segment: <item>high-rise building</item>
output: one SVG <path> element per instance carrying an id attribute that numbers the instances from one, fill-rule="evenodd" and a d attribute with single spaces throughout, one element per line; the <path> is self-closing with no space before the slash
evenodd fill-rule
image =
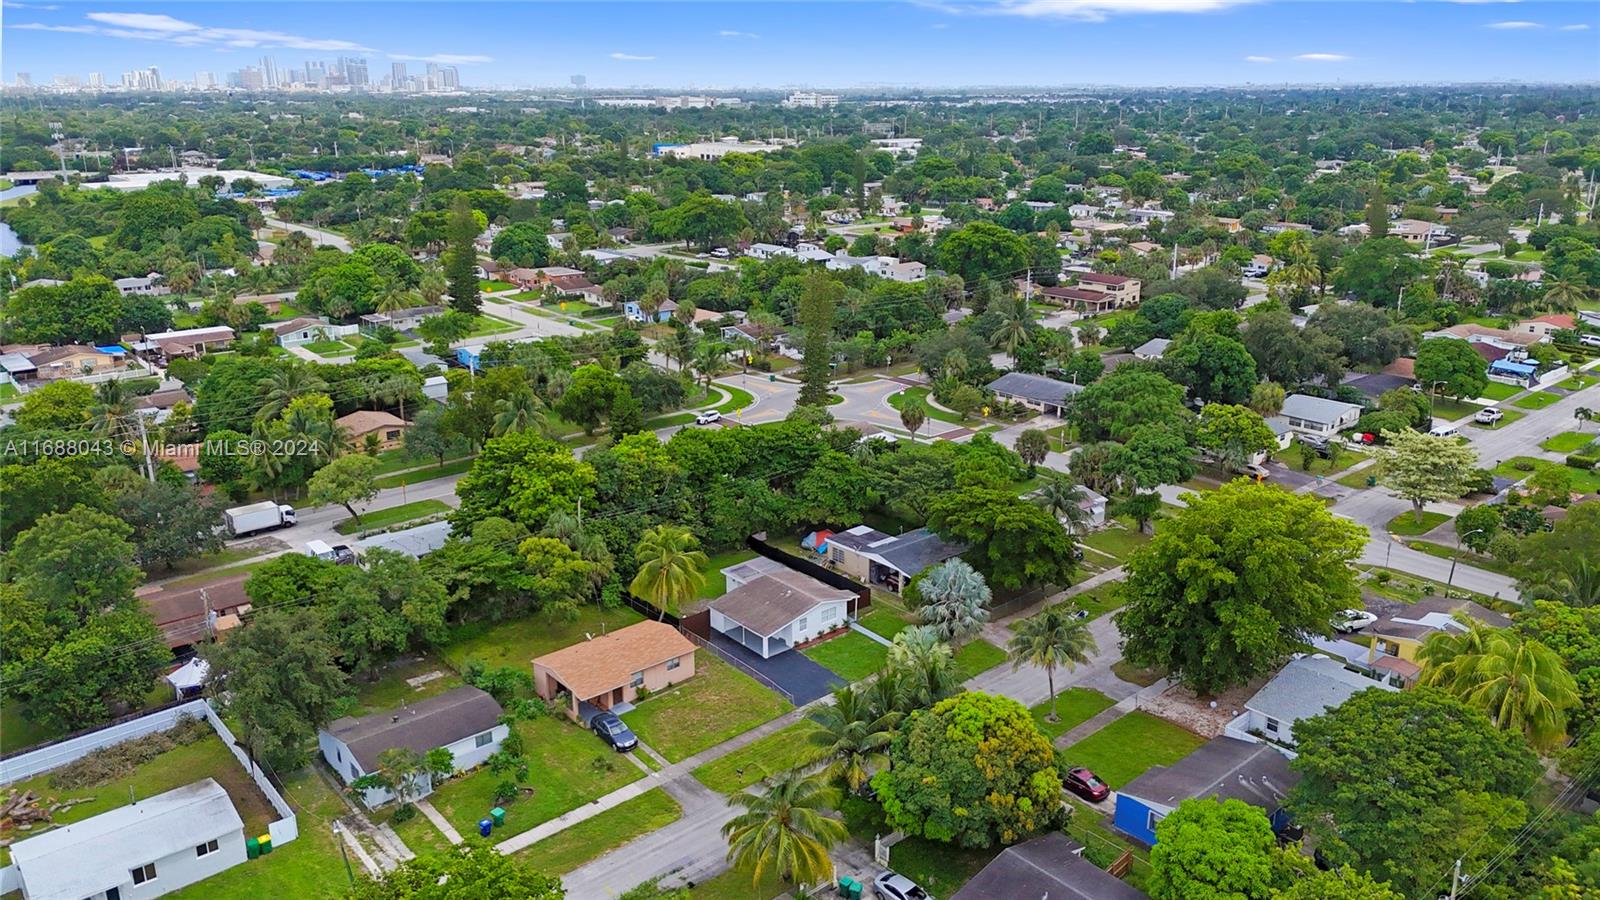
<path id="1" fill-rule="evenodd" d="M 211 89 L 216 87 L 216 81 L 213 73 L 205 71 L 200 71 L 196 73 L 194 81 L 196 89 L 203 90 Z"/>
<path id="2" fill-rule="evenodd" d="M 26 72 L 18 72 L 16 75 L 15 84 L 19 87 L 32 87 L 32 78 L 30 73 Z"/>
<path id="3" fill-rule="evenodd" d="M 241 89 L 249 91 L 261 91 L 265 85 L 264 77 L 262 71 L 254 66 L 248 66 L 238 71 L 238 84 Z"/>
<path id="4" fill-rule="evenodd" d="M 391 67 L 391 90 L 396 91 L 403 91 L 407 89 L 408 76 L 406 63 L 402 62 L 394 62 Z"/>
<path id="5" fill-rule="evenodd" d="M 272 57 L 262 57 L 260 63 L 260 70 L 264 88 L 275 89 L 280 85 L 278 72 Z"/>
<path id="6" fill-rule="evenodd" d="M 147 69 L 148 81 L 147 89 L 157 91 L 161 90 L 163 86 L 160 74 L 156 66 L 152 66 Z"/>
<path id="7" fill-rule="evenodd" d="M 99 90 L 105 88 L 105 81 L 103 73 L 97 72 L 92 72 L 89 76 L 88 84 L 91 89 Z"/>
<path id="8" fill-rule="evenodd" d="M 326 63 L 307 61 L 302 83 L 315 87 L 325 86 L 327 79 Z"/>
<path id="9" fill-rule="evenodd" d="M 460 86 L 459 73 L 456 66 L 442 66 L 439 71 L 439 80 L 438 89 L 443 90 L 457 90 Z"/>
<path id="10" fill-rule="evenodd" d="M 367 59 L 346 58 L 341 60 L 341 66 L 346 83 L 354 87 L 364 87 L 370 85 Z"/>

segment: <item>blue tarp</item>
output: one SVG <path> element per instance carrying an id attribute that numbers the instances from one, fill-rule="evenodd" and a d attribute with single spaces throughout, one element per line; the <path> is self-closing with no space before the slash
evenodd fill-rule
<path id="1" fill-rule="evenodd" d="M 1533 364 L 1513 362 L 1502 359 L 1492 362 L 1489 368 L 1491 372 L 1497 372 L 1524 377 L 1533 376 L 1537 371 L 1537 366 Z"/>
<path id="2" fill-rule="evenodd" d="M 125 348 L 117 345 L 96 345 L 95 349 L 103 353 L 115 355 L 123 355 L 127 352 Z"/>

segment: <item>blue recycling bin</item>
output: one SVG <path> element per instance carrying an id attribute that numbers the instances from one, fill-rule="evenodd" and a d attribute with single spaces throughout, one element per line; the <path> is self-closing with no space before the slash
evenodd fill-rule
<path id="1" fill-rule="evenodd" d="M 481 836 L 486 838 L 490 837 L 494 823 L 492 819 L 488 818 L 483 818 L 478 823 L 479 832 Z"/>

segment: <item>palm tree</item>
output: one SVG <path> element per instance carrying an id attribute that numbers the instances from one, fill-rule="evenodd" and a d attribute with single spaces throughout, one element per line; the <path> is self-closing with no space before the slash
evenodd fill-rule
<path id="1" fill-rule="evenodd" d="M 713 380 L 723 367 L 730 349 L 728 345 L 719 341 L 707 341 L 696 349 L 691 365 L 693 369 L 701 378 L 707 389 Z"/>
<path id="2" fill-rule="evenodd" d="M 685 528 L 669 524 L 660 524 L 646 531 L 636 547 L 635 554 L 639 569 L 629 588 L 633 594 L 656 606 L 661 612 L 663 621 L 666 615 L 694 597 L 705 581 L 703 570 L 707 563 L 707 556 L 699 548 L 699 541 Z"/>
<path id="3" fill-rule="evenodd" d="M 1543 573 L 1541 580 L 1528 585 L 1525 593 L 1528 599 L 1553 599 L 1573 607 L 1583 608 L 1600 606 L 1600 569 L 1583 556 L 1576 554 L 1564 554 L 1556 557 L 1553 571 Z"/>
<path id="4" fill-rule="evenodd" d="M 831 878 L 834 870 L 829 855 L 830 848 L 849 834 L 844 823 L 823 813 L 836 806 L 839 794 L 820 777 L 791 771 L 777 778 L 763 794 L 736 792 L 729 800 L 730 805 L 745 810 L 721 827 L 729 846 L 727 858 L 735 867 L 751 871 L 753 884 L 774 870 L 787 882 L 813 885 Z"/>
<path id="5" fill-rule="evenodd" d="M 1000 325 L 990 339 L 993 346 L 1006 352 L 1015 363 L 1018 348 L 1028 342 L 1031 321 L 1025 302 L 1019 298 L 1006 303 L 999 304 L 997 310 L 1002 319 Z"/>
<path id="6" fill-rule="evenodd" d="M 917 433 L 927 420 L 927 407 L 920 397 L 907 396 L 903 399 L 900 411 L 900 422 L 910 433 L 915 444 Z"/>
<path id="7" fill-rule="evenodd" d="M 1014 670 L 1025 663 L 1041 667 L 1046 670 L 1052 708 L 1047 720 L 1054 722 L 1058 720 L 1053 676 L 1056 666 L 1065 665 L 1070 670 L 1089 661 L 1089 655 L 1098 651 L 1097 645 L 1087 626 L 1087 619 L 1074 616 L 1075 606 L 1069 603 L 1052 606 L 1021 623 L 1009 644 Z"/>
<path id="8" fill-rule="evenodd" d="M 419 292 L 428 305 L 437 305 L 448 289 L 448 284 L 443 274 L 436 269 L 431 268 L 424 271 L 419 282 Z"/>
<path id="9" fill-rule="evenodd" d="M 1441 631 L 1430 635 L 1418 652 L 1418 661 L 1425 665 L 1419 683 L 1441 688 L 1469 705 L 1482 709 L 1499 728 L 1522 732 L 1534 748 L 1546 749 L 1554 746 L 1566 737 L 1567 711 L 1579 702 L 1576 682 L 1557 653 L 1536 640 L 1524 638 L 1510 629 L 1492 628 L 1458 613 L 1457 620 L 1465 626 L 1466 631 Z"/>
<path id="10" fill-rule="evenodd" d="M 1550 308 L 1560 310 L 1573 310 L 1592 293 L 1592 289 L 1586 285 L 1567 279 L 1551 280 L 1547 285 L 1543 298 Z"/>
<path id="11" fill-rule="evenodd" d="M 261 379 L 257 384 L 264 402 L 256 414 L 259 420 L 271 419 L 287 408 L 292 401 L 302 396 L 327 392 L 327 383 L 306 364 L 300 363 L 280 368 L 271 375 Z"/>
<path id="12" fill-rule="evenodd" d="M 115 440 L 119 440 L 137 433 L 137 428 L 132 418 L 134 414 L 134 398 L 119 379 L 111 379 L 95 385 L 95 402 L 90 409 L 90 427 L 96 434 Z"/>
<path id="13" fill-rule="evenodd" d="M 1596 417 L 1596 412 L 1592 408 L 1586 407 L 1579 407 L 1574 412 L 1574 418 L 1581 423 L 1585 423 L 1593 421 Z"/>
<path id="14" fill-rule="evenodd" d="M 1063 524 L 1071 535 L 1083 534 L 1089 526 L 1090 514 L 1081 504 L 1088 498 L 1083 489 L 1065 477 L 1050 476 L 1035 498 L 1035 502 Z"/>
<path id="15" fill-rule="evenodd" d="M 1295 245 L 1290 254 L 1290 258 L 1283 271 L 1284 277 L 1292 284 L 1301 295 L 1309 295 L 1312 286 L 1321 284 L 1322 273 L 1315 254 L 1308 245 L 1302 243 Z"/>
<path id="16" fill-rule="evenodd" d="M 978 633 L 989 618 L 987 606 L 991 599 L 991 590 L 980 573 L 962 559 L 954 558 L 929 569 L 918 582 L 917 590 L 921 597 L 921 604 L 918 611 L 923 623 L 933 628 L 939 639 L 948 642 L 968 638 Z"/>
<path id="17" fill-rule="evenodd" d="M 490 433 L 495 436 L 531 430 L 543 432 L 547 422 L 543 405 L 531 389 L 525 388 L 495 402 L 495 416 Z"/>
<path id="18" fill-rule="evenodd" d="M 378 296 L 376 303 L 376 311 L 384 313 L 422 306 L 422 297 L 420 293 L 408 287 L 402 282 L 398 280 L 392 280 L 385 284 Z"/>
<path id="19" fill-rule="evenodd" d="M 930 626 L 920 625 L 907 628 L 896 635 L 888 654 L 888 667 L 897 673 L 900 682 L 902 707 L 919 708 L 928 707 L 959 692 L 961 678 L 956 668 L 951 647 L 940 639 L 936 630 Z"/>
<path id="20" fill-rule="evenodd" d="M 869 778 L 872 769 L 887 762 L 886 750 L 892 739 L 894 726 L 902 715 L 897 711 L 880 712 L 874 708 L 873 699 L 865 690 L 847 685 L 833 691 L 834 704 L 821 706 L 812 716 L 820 727 L 809 735 L 811 743 L 824 748 L 824 759 L 831 760 L 825 774 L 831 779 L 838 781 L 851 791 L 859 791 Z"/>

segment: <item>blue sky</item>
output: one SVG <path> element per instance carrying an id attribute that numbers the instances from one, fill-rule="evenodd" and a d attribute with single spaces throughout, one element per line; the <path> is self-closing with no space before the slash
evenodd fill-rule
<path id="1" fill-rule="evenodd" d="M 558 86 L 580 72 L 596 87 L 718 88 L 811 86 L 1144 85 L 1600 80 L 1600 5 L 1588 2 L 1517 2 L 1428 0 L 1327 3 L 1275 0 L 905 0 L 901 2 L 426 2 L 300 2 L 120 3 L 4 0 L 0 50 L 6 82 L 25 70 L 40 84 L 56 74 L 104 73 L 110 83 L 127 70 L 157 65 L 165 78 L 189 79 L 199 70 L 222 75 L 271 54 L 281 69 L 341 55 L 365 55 L 375 80 L 401 59 L 417 71 L 429 60 L 458 64 L 465 85 Z"/>

